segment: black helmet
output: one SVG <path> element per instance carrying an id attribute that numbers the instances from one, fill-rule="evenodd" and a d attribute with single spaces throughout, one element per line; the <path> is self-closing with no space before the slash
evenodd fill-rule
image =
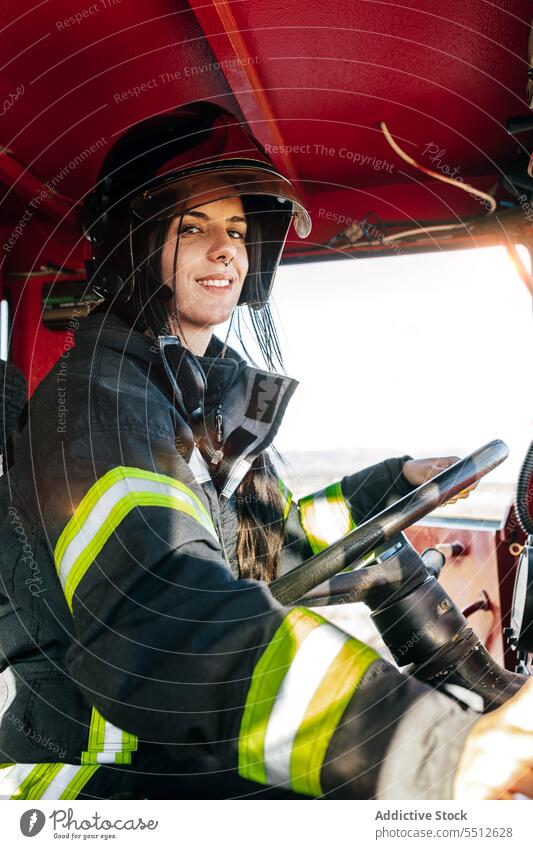
<path id="1" fill-rule="evenodd" d="M 93 245 L 93 259 L 86 262 L 90 284 L 99 295 L 129 302 L 135 288 L 134 233 L 143 234 L 145 225 L 166 221 L 195 207 L 228 197 L 241 196 L 246 213 L 253 213 L 261 228 L 260 244 L 249 244 L 250 270 L 244 284 L 239 302 L 259 309 L 267 303 L 291 221 L 299 237 L 306 238 L 311 228 L 310 218 L 290 181 L 276 170 L 262 147 L 231 113 L 213 103 L 197 102 L 147 119 L 133 126 L 123 134 L 107 153 L 100 170 L 95 190 L 87 196 L 83 212 L 84 233 Z M 165 301 L 171 294 L 166 285 L 158 295 Z"/>

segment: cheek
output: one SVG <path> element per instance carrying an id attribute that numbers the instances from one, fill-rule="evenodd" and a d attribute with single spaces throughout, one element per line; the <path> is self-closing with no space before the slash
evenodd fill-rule
<path id="1" fill-rule="evenodd" d="M 247 250 L 245 246 L 242 246 L 241 250 L 239 251 L 238 258 L 241 280 L 244 281 L 249 269 L 249 259 Z"/>
<path id="2" fill-rule="evenodd" d="M 198 260 L 197 253 L 192 245 L 183 240 L 179 244 L 176 260 L 176 270 L 175 281 L 176 291 L 184 290 L 182 289 L 187 286 L 187 280 L 194 268 L 195 264 Z M 161 268 L 164 282 L 171 287 L 174 273 L 174 267 L 176 244 L 176 239 L 164 245 L 161 257 Z"/>
<path id="3" fill-rule="evenodd" d="M 161 253 L 161 270 L 163 283 L 171 284 L 173 269 L 174 255 L 176 243 L 174 240 L 165 243 Z"/>

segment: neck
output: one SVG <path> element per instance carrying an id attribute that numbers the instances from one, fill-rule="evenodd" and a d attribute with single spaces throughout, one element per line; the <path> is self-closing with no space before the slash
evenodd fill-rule
<path id="1" fill-rule="evenodd" d="M 184 346 L 188 348 L 195 356 L 204 356 L 212 336 L 212 327 L 198 327 L 181 319 L 179 323 L 172 318 L 170 322 L 172 329 L 172 333 L 178 337 Z"/>

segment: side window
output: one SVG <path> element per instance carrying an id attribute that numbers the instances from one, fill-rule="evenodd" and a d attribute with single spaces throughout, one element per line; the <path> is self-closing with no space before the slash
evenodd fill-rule
<path id="1" fill-rule="evenodd" d="M 530 374 L 533 357 L 532 299 L 503 248 L 492 248 L 370 259 L 355 259 L 283 266 L 279 271 L 274 292 L 274 311 L 288 374 L 300 380 L 275 443 L 290 465 L 286 477 L 296 496 L 310 492 L 341 476 L 385 458 L 409 453 L 413 456 L 464 455 L 494 438 L 503 438 L 510 447 L 510 458 L 483 481 L 471 498 L 445 508 L 446 514 L 498 520 L 513 497 L 518 471 L 533 432 L 533 403 Z"/>

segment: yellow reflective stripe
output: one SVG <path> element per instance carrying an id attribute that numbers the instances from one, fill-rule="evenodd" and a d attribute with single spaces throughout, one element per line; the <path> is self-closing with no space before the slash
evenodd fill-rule
<path id="1" fill-rule="evenodd" d="M 290 489 L 289 489 L 280 477 L 278 480 L 278 485 L 282 503 L 282 509 L 283 521 L 286 522 L 290 511 L 290 507 L 292 502 L 293 495 Z"/>
<path id="2" fill-rule="evenodd" d="M 291 760 L 291 786 L 294 791 L 303 794 L 315 796 L 322 795 L 321 773 L 327 749 L 334 733 L 350 700 L 367 668 L 379 657 L 378 653 L 356 639 L 349 639 L 342 648 L 329 668 L 311 701 L 295 738 Z"/>
<path id="3" fill-rule="evenodd" d="M 5 763 L 1 765 L 0 778 L 0 800 L 8 800 L 14 798 L 13 794 L 17 791 L 19 787 L 32 770 L 35 764 L 27 764 Z"/>
<path id="4" fill-rule="evenodd" d="M 85 765 L 107 763 L 131 764 L 132 760 L 132 753 L 138 750 L 138 737 L 134 734 L 118 728 L 106 720 L 99 713 L 93 705 L 89 733 L 87 750 L 81 753 L 81 763 Z"/>
<path id="5" fill-rule="evenodd" d="M 319 626 L 323 619 L 317 614 L 302 608 L 293 608 L 288 613 L 260 658 L 254 669 L 241 722 L 239 738 L 239 772 L 242 777 L 265 784 L 267 783 L 264 750 L 265 737 L 271 712 L 282 682 L 299 647 L 309 632 Z"/>
<path id="6" fill-rule="evenodd" d="M 115 763 L 120 763 L 124 764 L 132 762 L 132 753 L 138 750 L 138 737 L 133 733 L 122 730 L 122 751 L 116 754 L 115 759 Z"/>
<path id="7" fill-rule="evenodd" d="M 324 549 L 356 527 L 348 504 L 342 492 L 341 481 L 330 485 L 324 489 L 300 499 L 298 504 L 300 511 L 300 521 L 314 554 L 318 553 Z"/>
<path id="8" fill-rule="evenodd" d="M 12 799 L 23 799 L 27 800 L 40 799 L 43 793 L 52 782 L 61 769 L 64 764 L 58 763 L 43 763 L 35 766 L 13 794 Z"/>
<path id="9" fill-rule="evenodd" d="M 11 794 L 9 798 L 13 800 L 58 799 L 75 799 L 99 766 L 84 767 L 72 764 L 56 763 L 43 763 L 41 764 L 19 764 L 1 765 L 11 767 L 6 781 L 0 776 L 0 785 L 11 783 Z M 6 798 L 1 792 L 3 788 L 0 786 L 1 797 Z M 21 781 L 17 788 L 16 781 Z"/>
<path id="10" fill-rule="evenodd" d="M 93 539 L 75 561 L 70 570 L 63 588 L 71 613 L 73 609 L 73 595 L 85 574 L 100 552 L 107 541 L 128 513 L 136 507 L 145 506 L 154 506 L 165 507 L 183 512 L 195 519 L 197 519 L 194 509 L 184 501 L 177 498 L 149 493 L 135 492 L 123 498 L 104 520 L 103 524 Z"/>
<path id="11" fill-rule="evenodd" d="M 71 519 L 63 531 L 56 545 L 55 552 L 55 562 L 62 559 L 64 552 L 72 538 L 76 535 L 102 496 L 117 482 L 127 478 L 153 481 L 172 486 L 187 494 L 195 504 L 208 525 L 212 525 L 211 517 L 203 504 L 190 488 L 173 478 L 133 467 L 116 467 L 108 472 L 94 484 L 83 498 Z"/>
<path id="12" fill-rule="evenodd" d="M 288 784 L 298 793 L 315 796 L 322 795 L 321 773 L 328 746 L 345 710 L 365 671 L 379 656 L 376 652 L 333 626 L 313 612 L 297 608 L 289 612 L 255 667 L 242 719 L 239 740 L 239 772 L 241 776 L 265 784 Z"/>
<path id="13" fill-rule="evenodd" d="M 122 751 L 114 754 L 114 764 L 126 765 L 132 763 L 132 752 Z"/>
<path id="14" fill-rule="evenodd" d="M 63 588 L 69 608 L 72 613 L 74 592 L 90 566 L 120 523 L 131 510 L 140 506 L 157 506 L 178 510 L 196 520 L 217 540 L 217 535 L 208 512 L 196 495 L 185 485 L 169 477 L 127 467 L 120 467 L 110 471 L 92 487 L 80 504 L 58 540 L 54 555 L 59 578 Z"/>
<path id="15" fill-rule="evenodd" d="M 105 720 L 93 706 L 91 715 L 91 719 L 89 731 L 88 746 L 88 752 L 98 752 L 103 751 L 105 736 Z"/>
<path id="16" fill-rule="evenodd" d="M 83 766 L 79 767 L 75 776 L 69 783 L 59 798 L 61 800 L 70 800 L 78 798 L 79 793 L 81 792 L 97 770 L 100 768 L 97 764 L 92 766 Z"/>

